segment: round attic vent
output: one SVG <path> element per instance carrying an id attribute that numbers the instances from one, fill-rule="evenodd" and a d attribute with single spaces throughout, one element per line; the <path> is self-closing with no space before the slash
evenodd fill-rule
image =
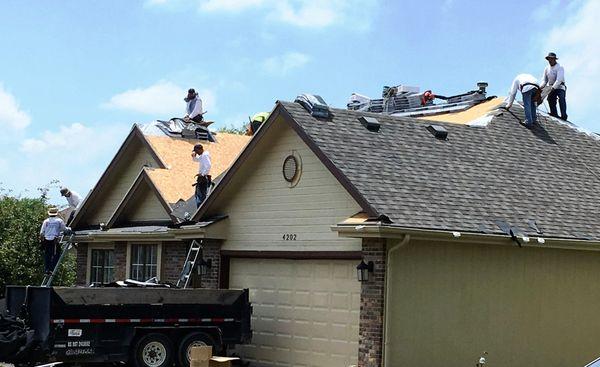
<path id="1" fill-rule="evenodd" d="M 290 155 L 285 158 L 283 165 L 283 173 L 284 179 L 288 182 L 293 182 L 296 177 L 297 177 L 299 169 L 298 161 L 296 157 L 292 155 Z"/>

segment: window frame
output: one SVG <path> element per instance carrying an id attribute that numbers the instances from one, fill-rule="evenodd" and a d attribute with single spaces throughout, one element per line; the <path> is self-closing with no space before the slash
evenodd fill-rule
<path id="1" fill-rule="evenodd" d="M 156 242 L 150 242 L 137 241 L 133 242 L 129 242 L 127 245 L 126 264 L 126 279 L 132 279 L 131 273 L 132 263 L 132 250 L 133 246 L 156 246 L 157 251 L 156 258 L 156 277 L 160 282 L 161 278 L 162 261 L 161 257 L 162 253 L 162 243 Z M 145 281 L 144 279 L 140 281 Z"/>
<path id="2" fill-rule="evenodd" d="M 97 243 L 93 244 L 89 242 L 87 248 L 86 271 L 85 269 L 86 275 L 86 283 L 87 285 L 91 284 L 92 264 L 92 250 L 111 250 L 115 253 L 115 247 L 114 243 Z M 117 267 L 116 258 L 114 258 L 113 269 L 115 275 L 117 272 Z"/>

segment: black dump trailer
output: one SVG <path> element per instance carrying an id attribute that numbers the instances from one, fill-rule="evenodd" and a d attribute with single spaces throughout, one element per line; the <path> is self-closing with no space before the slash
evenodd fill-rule
<path id="1" fill-rule="evenodd" d="M 189 367 L 189 352 L 192 346 L 212 345 L 216 353 L 224 352 L 228 346 L 250 342 L 251 336 L 251 308 L 248 290 L 177 289 L 173 288 L 77 288 L 8 286 L 6 290 L 6 306 L 0 321 L 0 361 L 22 364 L 46 363 L 55 361 L 80 363 L 95 362 L 130 362 L 139 367 L 165 367 L 175 363 L 182 367 Z"/>

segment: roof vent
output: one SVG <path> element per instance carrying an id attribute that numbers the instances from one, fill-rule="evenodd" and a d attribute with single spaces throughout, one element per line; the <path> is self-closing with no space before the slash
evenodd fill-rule
<path id="1" fill-rule="evenodd" d="M 373 117 L 360 116 L 358 120 L 362 123 L 361 124 L 367 128 L 367 130 L 374 132 L 378 132 L 381 126 L 380 122 L 375 118 Z"/>
<path id="2" fill-rule="evenodd" d="M 301 104 L 313 117 L 322 118 L 330 118 L 330 112 L 329 107 L 322 97 L 318 95 L 308 94 L 302 94 L 296 97 L 295 102 Z"/>
<path id="3" fill-rule="evenodd" d="M 477 87 L 480 89 L 478 91 L 481 93 L 486 93 L 486 88 L 488 87 L 488 83 L 484 81 L 481 81 L 477 83 Z"/>
<path id="4" fill-rule="evenodd" d="M 427 130 L 437 139 L 442 140 L 446 140 L 448 134 L 447 130 L 443 127 L 438 125 L 429 125 L 428 127 L 427 125 Z"/>

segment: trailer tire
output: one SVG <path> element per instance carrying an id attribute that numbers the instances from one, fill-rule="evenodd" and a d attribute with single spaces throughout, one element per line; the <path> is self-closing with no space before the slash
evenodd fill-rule
<path id="1" fill-rule="evenodd" d="M 213 354 L 220 349 L 217 343 L 210 335 L 202 332 L 193 332 L 184 337 L 180 344 L 178 354 L 178 361 L 180 367 L 190 367 L 190 351 L 191 347 L 196 346 L 213 346 Z"/>
<path id="2" fill-rule="evenodd" d="M 172 364 L 173 356 L 173 346 L 169 338 L 162 334 L 156 333 L 153 333 L 142 336 L 136 344 L 134 351 L 134 365 L 137 367 L 167 367 Z"/>

